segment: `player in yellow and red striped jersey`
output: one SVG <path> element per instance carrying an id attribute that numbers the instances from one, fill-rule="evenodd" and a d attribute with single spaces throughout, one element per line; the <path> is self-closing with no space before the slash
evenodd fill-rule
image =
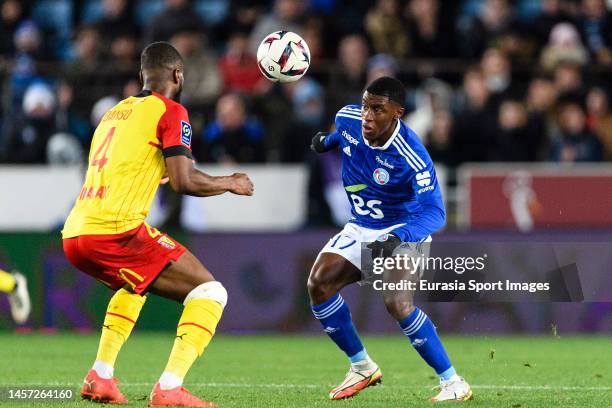
<path id="1" fill-rule="evenodd" d="M 229 192 L 241 195 L 253 195 L 253 184 L 245 174 L 238 173 L 224 177 L 212 177 L 194 169 L 191 153 L 192 131 L 186 109 L 178 102 L 183 84 L 183 59 L 169 43 L 157 42 L 146 47 L 141 56 L 140 78 L 144 88 L 140 94 L 121 101 L 104 115 L 94 134 L 89 157 L 89 165 L 84 185 L 62 231 L 65 254 L 72 264 L 116 291 L 109 304 L 105 318 L 96 360 L 85 378 L 81 394 L 85 398 L 104 403 L 128 403 L 117 387 L 113 367 L 121 347 L 130 335 L 149 292 L 184 303 L 185 307 L 177 328 L 177 336 L 166 367 L 151 394 L 150 406 L 216 406 L 192 395 L 181 386 L 186 373 L 211 340 L 227 300 L 227 291 L 191 252 L 169 236 L 146 224 L 145 219 L 161 179 L 167 174 L 171 187 L 179 193 L 197 196 L 211 196 Z"/>

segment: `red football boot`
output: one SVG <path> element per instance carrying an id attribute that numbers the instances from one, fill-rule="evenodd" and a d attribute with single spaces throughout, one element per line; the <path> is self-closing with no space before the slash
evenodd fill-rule
<path id="1" fill-rule="evenodd" d="M 181 386 L 166 390 L 161 390 L 159 383 L 156 383 L 151 393 L 149 405 L 150 407 L 161 406 L 171 406 L 194 407 L 219 407 L 215 403 L 199 399 L 190 393 L 188 390 Z"/>
<path id="2" fill-rule="evenodd" d="M 124 396 L 117 387 L 118 380 L 116 378 L 106 379 L 100 377 L 95 370 L 90 369 L 85 378 L 81 391 L 82 398 L 98 403 L 121 404 L 127 404 L 128 400 Z"/>

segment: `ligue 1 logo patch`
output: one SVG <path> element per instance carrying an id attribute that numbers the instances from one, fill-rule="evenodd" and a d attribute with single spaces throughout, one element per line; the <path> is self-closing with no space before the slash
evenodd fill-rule
<path id="1" fill-rule="evenodd" d="M 373 172 L 373 177 L 375 182 L 380 185 L 384 185 L 388 183 L 390 177 L 388 172 L 384 169 L 382 168 L 378 168 Z"/>
<path id="2" fill-rule="evenodd" d="M 192 130 L 191 126 L 188 122 L 182 121 L 181 122 L 181 143 L 187 147 L 190 147 L 191 145 Z"/>

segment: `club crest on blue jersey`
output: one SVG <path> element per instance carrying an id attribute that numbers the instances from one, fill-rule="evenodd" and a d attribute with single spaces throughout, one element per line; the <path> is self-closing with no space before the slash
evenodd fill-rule
<path id="1" fill-rule="evenodd" d="M 188 122 L 182 121 L 181 122 L 181 143 L 187 147 L 191 147 L 192 130 L 191 126 Z"/>
<path id="2" fill-rule="evenodd" d="M 380 185 L 384 185 L 388 182 L 390 177 L 388 171 L 382 168 L 378 168 L 373 172 L 373 177 L 375 182 Z"/>

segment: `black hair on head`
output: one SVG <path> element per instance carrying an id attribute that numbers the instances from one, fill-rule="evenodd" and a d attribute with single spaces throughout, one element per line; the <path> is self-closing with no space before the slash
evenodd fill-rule
<path id="1" fill-rule="evenodd" d="M 148 69 L 160 69 L 158 68 L 174 69 L 183 67 L 183 60 L 179 52 L 168 42 L 155 42 L 148 45 L 141 53 L 141 69 L 145 70 Z"/>
<path id="2" fill-rule="evenodd" d="M 402 82 L 395 78 L 389 77 L 380 77 L 369 84 L 366 90 L 369 94 L 388 97 L 390 101 L 396 102 L 398 104 L 402 107 L 404 107 L 406 98 L 406 91 Z"/>

